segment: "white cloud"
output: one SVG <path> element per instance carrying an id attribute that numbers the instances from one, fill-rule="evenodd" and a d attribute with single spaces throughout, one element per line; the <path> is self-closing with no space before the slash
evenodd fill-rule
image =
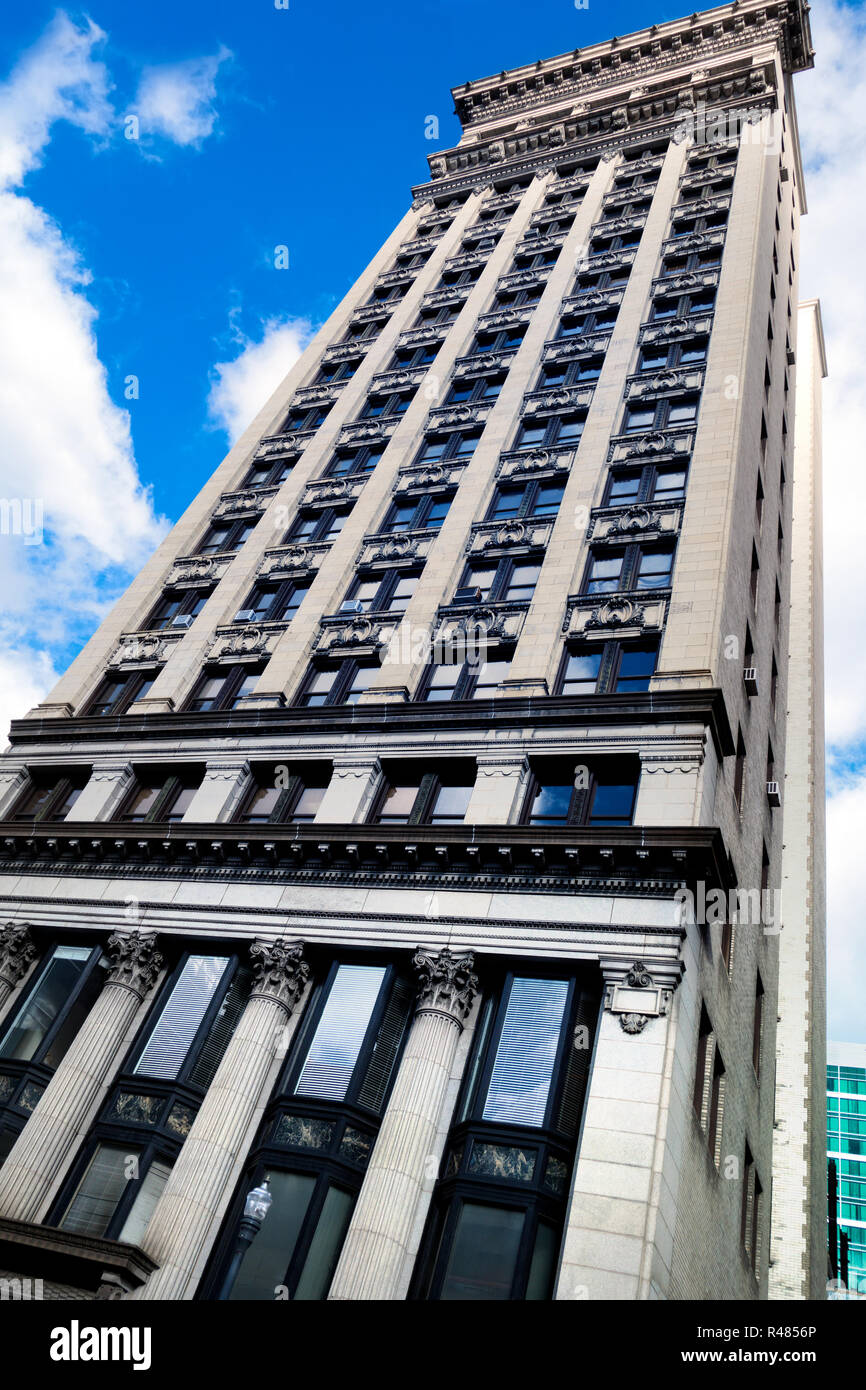
<path id="1" fill-rule="evenodd" d="M 16 181 L 41 161 L 55 121 L 66 119 L 97 138 L 109 135 L 114 117 L 105 95 L 111 86 L 104 65 L 94 55 L 104 36 L 92 23 L 77 29 L 61 12 L 0 88 L 0 157 L 5 185 L 0 192 L 0 498 L 11 504 L 0 519 L 0 591 L 3 595 L 0 674 L 0 736 L 9 717 L 21 715 L 46 693 L 73 648 L 89 635 L 111 602 L 166 529 L 154 515 L 150 495 L 137 478 L 128 413 L 111 402 L 94 334 L 96 311 L 85 292 L 91 277 L 51 216 L 15 190 Z M 19 505 L 32 530 L 41 513 L 42 544 L 33 544 L 15 529 Z"/>
<path id="2" fill-rule="evenodd" d="M 208 411 L 213 424 L 224 430 L 232 444 L 250 423 L 297 360 L 312 337 L 314 329 L 306 319 L 271 319 L 262 324 L 263 336 L 258 342 L 239 334 L 235 335 L 241 350 L 233 360 L 215 364 L 212 384 L 208 400 Z"/>
<path id="3" fill-rule="evenodd" d="M 53 123 L 62 119 L 75 125 L 91 135 L 102 135 L 109 129 L 113 113 L 107 96 L 111 86 L 106 67 L 92 56 L 105 39 L 104 33 L 88 19 L 81 28 L 75 26 L 64 12 L 58 12 L 41 37 L 21 58 L 0 90 L 0 187 L 18 186 L 26 173 L 39 164 Z"/>
<path id="4" fill-rule="evenodd" d="M 141 76 L 135 106 L 143 134 L 161 135 L 179 145 L 198 146 L 213 132 L 217 117 L 215 105 L 217 73 L 221 65 L 233 56 L 228 49 L 221 46 L 216 54 L 177 63 L 146 67 Z"/>

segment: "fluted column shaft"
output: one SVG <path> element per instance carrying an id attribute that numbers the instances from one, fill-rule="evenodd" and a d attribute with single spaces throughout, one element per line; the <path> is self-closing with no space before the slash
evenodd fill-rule
<path id="1" fill-rule="evenodd" d="M 36 948 L 27 925 L 22 923 L 8 922 L 0 931 L 0 1012 L 35 958 Z"/>
<path id="2" fill-rule="evenodd" d="M 263 1090 L 280 1043 L 284 1041 L 286 1022 L 306 985 L 310 969 L 302 957 L 302 945 L 279 942 L 255 942 L 251 948 L 255 973 L 253 990 L 150 1221 L 142 1247 L 160 1267 L 132 1297 L 144 1300 L 180 1300 L 192 1298 L 208 1251 L 210 1234 L 231 1198 L 236 1165 L 257 1110 L 263 1102 Z"/>
<path id="3" fill-rule="evenodd" d="M 422 979 L 417 1011 L 329 1293 L 330 1300 L 393 1300 L 406 1296 L 400 1280 L 412 1237 L 419 1223 L 421 1202 L 431 1185 L 431 1157 L 436 1158 L 436 1138 L 462 1027 L 477 989 L 471 953 L 455 957 L 445 948 L 436 956 L 419 951 L 414 961 Z"/>
<path id="4" fill-rule="evenodd" d="M 107 942 L 111 963 L 106 983 L 0 1171 L 0 1216 L 22 1221 L 42 1221 L 56 1190 L 57 1183 L 75 1149 L 94 1104 L 116 1068 L 134 1016 L 151 989 L 163 962 L 153 933 L 116 933 Z"/>

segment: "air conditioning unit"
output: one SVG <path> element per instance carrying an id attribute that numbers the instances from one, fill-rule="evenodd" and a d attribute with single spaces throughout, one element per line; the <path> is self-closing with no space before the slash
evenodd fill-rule
<path id="1" fill-rule="evenodd" d="M 468 586 L 458 588 L 454 596 L 454 604 L 467 604 L 481 601 L 481 588 Z"/>
<path id="2" fill-rule="evenodd" d="M 786 350 L 786 356 L 787 364 L 790 366 L 794 365 L 796 360 L 794 349 L 789 346 Z"/>
<path id="3" fill-rule="evenodd" d="M 747 693 L 750 698 L 759 694 L 758 684 L 757 668 L 751 666 L 743 669 L 743 679 L 745 688 Z"/>
<path id="4" fill-rule="evenodd" d="M 782 167 L 780 171 L 779 177 L 781 182 L 787 182 L 790 176 L 789 171 L 787 167 Z"/>
<path id="5" fill-rule="evenodd" d="M 339 613 L 344 614 L 362 614 L 366 611 L 361 601 L 356 599 L 352 600 L 345 600 L 340 606 Z"/>
<path id="6" fill-rule="evenodd" d="M 174 617 L 170 626 L 177 628 L 189 628 L 194 620 L 193 615 L 187 614 L 179 614 Z"/>
<path id="7" fill-rule="evenodd" d="M 237 623 L 247 623 L 253 621 L 255 617 L 255 610 L 249 609 L 241 609 L 235 615 L 233 621 Z"/>
<path id="8" fill-rule="evenodd" d="M 773 807 L 781 807 L 781 801 L 780 784 L 776 781 L 771 781 L 766 783 L 768 802 Z"/>

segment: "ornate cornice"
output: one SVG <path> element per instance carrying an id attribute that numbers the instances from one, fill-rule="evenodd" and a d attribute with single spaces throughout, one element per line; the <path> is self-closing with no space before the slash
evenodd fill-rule
<path id="1" fill-rule="evenodd" d="M 250 999 L 261 998 L 277 1004 L 290 1016 L 304 990 L 310 975 L 310 965 L 303 959 L 304 944 L 300 942 L 272 941 L 257 939 L 250 946 L 250 956 L 252 960 L 253 982 Z"/>
<path id="2" fill-rule="evenodd" d="M 109 938 L 106 947 L 110 963 L 107 975 L 107 983 L 131 991 L 144 1001 L 152 988 L 163 965 L 163 957 L 157 949 L 157 933 L 127 932 L 115 932 Z"/>
<path id="3" fill-rule="evenodd" d="M 8 922 L 0 930 L 0 982 L 5 983 L 10 989 L 15 987 L 24 975 L 35 958 L 37 949 L 31 935 L 29 925 L 25 923 Z"/>
<path id="4" fill-rule="evenodd" d="M 416 1013 L 441 1015 L 461 1029 L 471 1009 L 478 987 L 478 978 L 473 972 L 474 955 L 471 951 L 455 955 L 446 947 L 435 954 L 419 946 L 413 958 L 413 966 L 418 974 L 419 986 Z"/>

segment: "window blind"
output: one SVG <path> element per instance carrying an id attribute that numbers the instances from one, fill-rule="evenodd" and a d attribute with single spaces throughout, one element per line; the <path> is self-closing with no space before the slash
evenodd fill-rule
<path id="1" fill-rule="evenodd" d="M 135 1151 L 115 1146 L 101 1145 L 96 1151 L 60 1223 L 62 1229 L 96 1237 L 103 1236 L 121 1198 L 126 1190 L 127 1176 L 126 1164 L 130 1158 L 135 1157 Z"/>
<path id="2" fill-rule="evenodd" d="M 171 1171 L 171 1166 L 155 1159 L 150 1165 L 142 1181 L 132 1206 L 127 1216 L 118 1239 L 136 1245 L 140 1245 L 144 1237 L 157 1203 L 164 1189 Z"/>
<path id="3" fill-rule="evenodd" d="M 298 1095 L 316 1096 L 334 1101 L 344 1100 L 385 975 L 385 968 L 341 965 L 336 974 L 295 1089 Z"/>
<path id="4" fill-rule="evenodd" d="M 247 967 L 240 967 L 235 973 L 227 991 L 221 1007 L 203 1043 L 189 1077 L 191 1083 L 206 1089 L 211 1083 L 236 1028 L 249 996 L 253 972 Z"/>
<path id="5" fill-rule="evenodd" d="M 228 957 L 191 956 L 187 961 L 170 995 L 155 1024 L 145 1047 L 134 1069 L 135 1073 L 163 1079 L 175 1079 L 184 1063 L 187 1053 L 211 1001 L 228 967 Z"/>
<path id="6" fill-rule="evenodd" d="M 567 982 L 558 980 L 514 978 L 483 1111 L 484 1120 L 539 1127 L 543 1124 L 563 1021 L 568 991 Z"/>

